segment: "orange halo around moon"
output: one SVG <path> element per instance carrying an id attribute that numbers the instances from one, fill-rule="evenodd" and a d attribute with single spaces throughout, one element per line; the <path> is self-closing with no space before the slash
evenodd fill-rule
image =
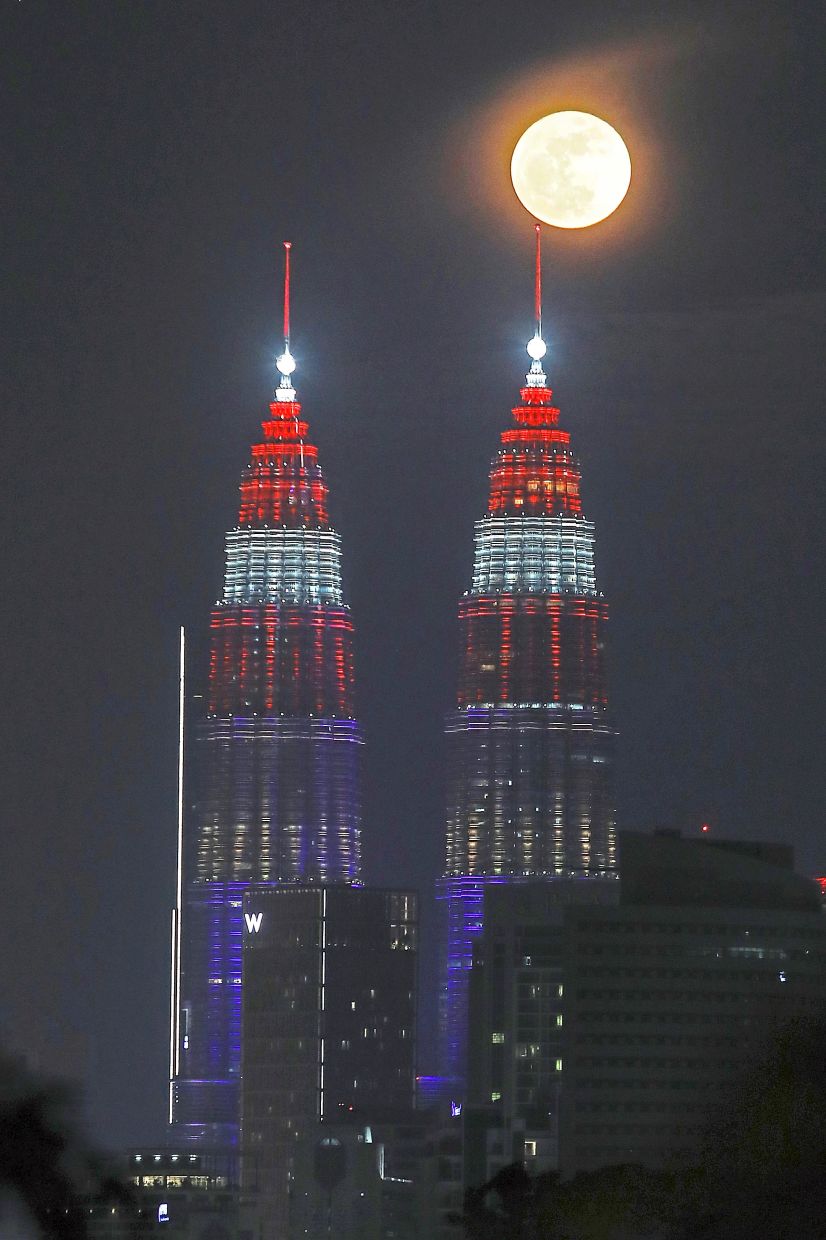
<path id="1" fill-rule="evenodd" d="M 511 180 L 518 198 L 528 211 L 538 219 L 557 228 L 576 229 L 590 227 L 613 213 L 626 196 L 631 178 L 631 159 L 623 139 L 613 127 L 599 117 L 580 111 L 560 111 L 540 118 L 522 134 L 514 149 L 511 162 Z"/>
<path id="2" fill-rule="evenodd" d="M 446 130 L 442 161 L 444 205 L 464 220 L 470 216 L 493 237 L 521 251 L 524 241 L 525 208 L 514 192 L 510 171 L 514 147 L 531 122 L 556 111 L 583 110 L 610 121 L 622 136 L 633 156 L 633 179 L 621 207 L 595 227 L 554 228 L 554 260 L 559 270 L 574 261 L 580 274 L 592 261 L 603 265 L 608 255 L 647 246 L 682 209 L 686 170 L 684 152 L 661 128 L 662 98 L 670 84 L 675 67 L 693 46 L 691 32 L 684 30 L 676 37 L 645 36 L 564 58 L 551 56 L 527 62 L 523 72 L 503 78 L 500 88 L 456 116 Z"/>

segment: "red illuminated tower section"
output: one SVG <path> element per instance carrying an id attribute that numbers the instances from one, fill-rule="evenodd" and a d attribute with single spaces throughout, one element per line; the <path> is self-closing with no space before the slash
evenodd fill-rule
<path id="1" fill-rule="evenodd" d="M 291 379 L 295 368 L 289 337 L 289 244 L 286 245 L 285 347 L 276 364 L 282 377 L 242 478 L 238 524 L 226 534 L 226 564 L 222 596 L 213 609 L 208 693 L 195 748 L 197 803 L 193 836 L 185 839 L 186 897 L 183 915 L 181 1001 L 173 1039 L 172 1117 L 178 1139 L 224 1146 L 237 1142 L 241 1057 L 242 901 L 249 884 L 354 883 L 360 878 L 361 797 L 360 780 L 362 736 L 354 708 L 353 625 L 342 587 L 340 535 L 329 524 L 327 486 Z"/>
<path id="2" fill-rule="evenodd" d="M 242 476 L 239 526 L 227 534 L 224 594 L 212 612 L 208 715 L 202 736 L 202 764 L 206 776 L 197 853 L 197 875 L 205 881 L 353 881 L 359 874 L 360 813 L 353 743 L 359 736 L 354 717 L 353 624 L 342 594 L 340 536 L 329 526 L 327 488 L 298 401 L 281 399 L 272 402 L 262 442 L 252 447 L 252 460 Z"/>
<path id="3" fill-rule="evenodd" d="M 614 734 L 609 717 L 604 655 L 607 606 L 597 587 L 594 559 L 595 528 L 582 512 L 580 469 L 544 373 L 539 290 L 539 239 L 537 230 L 537 327 L 528 349 L 532 362 L 509 428 L 501 433 L 501 446 L 491 466 L 488 513 L 476 523 L 473 580 L 459 607 L 461 648 L 457 703 L 446 722 L 447 760 L 446 863 L 438 894 L 447 911 L 447 941 L 443 959 L 440 1020 L 442 1075 L 461 1084 L 464 1076 L 468 974 L 474 938 L 481 929 L 486 884 L 576 875 L 593 878 L 615 869 L 615 821 L 612 783 Z"/>

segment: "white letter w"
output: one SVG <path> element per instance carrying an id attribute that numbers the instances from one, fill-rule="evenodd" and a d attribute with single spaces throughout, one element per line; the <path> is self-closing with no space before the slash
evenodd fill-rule
<path id="1" fill-rule="evenodd" d="M 244 914 L 247 930 L 250 934 L 259 932 L 261 926 L 263 915 L 262 912 Z"/>

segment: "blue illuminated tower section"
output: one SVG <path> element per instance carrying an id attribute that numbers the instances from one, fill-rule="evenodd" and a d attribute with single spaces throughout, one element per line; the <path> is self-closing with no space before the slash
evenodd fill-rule
<path id="1" fill-rule="evenodd" d="M 491 884 L 575 876 L 590 880 L 611 874 L 616 864 L 613 786 L 614 733 L 609 716 L 604 657 L 607 606 L 596 584 L 594 525 L 582 514 L 579 462 L 570 449 L 570 432 L 562 429 L 542 365 L 546 349 L 541 328 L 539 231 L 536 227 L 536 331 L 527 348 L 532 362 L 510 425 L 501 435 L 501 447 L 492 464 L 487 514 L 476 523 L 473 582 L 459 604 L 460 665 L 456 706 L 446 718 L 446 865 L 436 893 L 445 914 L 440 993 L 440 1075 L 460 1092 L 465 1076 L 468 977 L 474 940 L 482 928 L 485 888 Z"/>
<path id="2" fill-rule="evenodd" d="M 227 533 L 223 595 L 212 610 L 209 682 L 204 715 L 198 724 L 194 758 L 196 798 L 193 829 L 184 841 L 185 891 L 182 925 L 180 1007 L 173 1025 L 177 1071 L 173 1073 L 171 1112 L 176 1139 L 226 1146 L 237 1142 L 241 1048 L 243 895 L 250 884 L 353 883 L 359 879 L 361 818 L 360 776 L 362 736 L 354 708 L 353 625 L 342 587 L 340 535 L 330 526 L 327 507 L 328 489 L 293 386 L 294 361 L 289 342 L 289 243 L 286 244 L 285 348 L 277 363 L 281 376 L 262 434 L 242 475 L 238 525 Z"/>

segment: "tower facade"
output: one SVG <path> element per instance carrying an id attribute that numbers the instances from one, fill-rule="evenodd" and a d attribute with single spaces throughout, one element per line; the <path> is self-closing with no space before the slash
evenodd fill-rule
<path id="1" fill-rule="evenodd" d="M 178 1138 L 225 1145 L 237 1142 L 241 1050 L 243 894 L 251 884 L 352 883 L 360 877 L 360 754 L 363 741 L 354 706 L 353 625 L 342 587 L 340 536 L 329 523 L 328 490 L 292 381 L 295 363 L 289 349 L 289 244 L 285 288 L 285 348 L 277 363 L 282 378 L 242 478 L 238 523 L 227 534 L 223 595 L 212 610 L 209 679 L 204 713 L 197 725 L 195 761 L 196 808 L 191 832 L 183 840 L 184 888 L 179 1002 L 173 1016 L 173 1077 L 170 1109 Z"/>
<path id="2" fill-rule="evenodd" d="M 445 873 L 436 890 L 446 912 L 440 1000 L 441 1075 L 460 1084 L 464 1081 L 468 980 L 473 942 L 482 928 L 485 888 L 491 884 L 570 876 L 595 877 L 615 869 L 615 821 L 612 782 L 614 735 L 609 716 L 604 654 L 607 605 L 596 584 L 594 525 L 583 515 L 579 466 L 541 364 L 546 348 L 541 333 L 539 235 L 537 228 L 536 334 L 527 347 L 532 362 L 510 425 L 501 435 L 501 446 L 492 463 L 487 514 L 476 523 L 473 579 L 459 606 L 460 660 L 456 706 L 446 719 L 447 784 Z"/>

